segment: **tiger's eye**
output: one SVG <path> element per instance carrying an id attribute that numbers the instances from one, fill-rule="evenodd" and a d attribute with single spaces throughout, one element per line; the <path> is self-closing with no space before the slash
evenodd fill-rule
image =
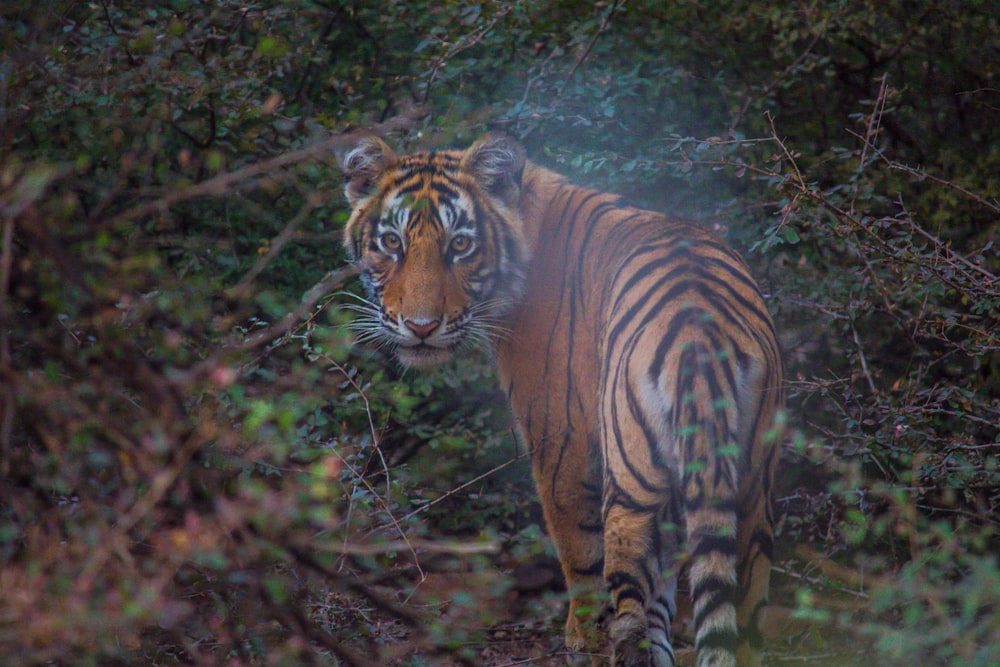
<path id="1" fill-rule="evenodd" d="M 457 254 L 461 254 L 467 252 L 472 246 L 473 242 L 470 237 L 463 235 L 458 235 L 453 238 L 450 243 L 450 247 L 453 252 Z"/>
<path id="2" fill-rule="evenodd" d="M 385 232 L 380 235 L 379 240 L 384 250 L 391 252 L 397 252 L 402 246 L 402 241 L 398 234 L 391 232 Z"/>

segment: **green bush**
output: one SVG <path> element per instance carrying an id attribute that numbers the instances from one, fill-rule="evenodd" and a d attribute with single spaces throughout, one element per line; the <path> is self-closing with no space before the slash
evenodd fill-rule
<path id="1" fill-rule="evenodd" d="M 494 2 L 174 2 L 14 4 L 0 10 L 0 223 L 0 651 L 8 664 L 425 664 L 450 658 L 478 665 L 493 605 L 515 560 L 546 554 L 523 455 L 519 454 L 486 358 L 427 373 L 402 372 L 375 351 L 351 346 L 351 292 L 358 292 L 338 240 L 347 213 L 332 152 L 357 128 L 374 128 L 400 147 L 463 145 L 489 126 L 520 136 L 533 159 L 640 203 L 716 226 L 745 252 L 766 290 L 787 351 L 790 431 L 777 507 L 782 521 L 774 599 L 811 623 L 808 633 L 772 637 L 772 660 L 824 654 L 834 663 L 995 665 L 998 655 L 1000 470 L 1000 340 L 998 18 L 991 3 L 824 3 Z M 451 605 L 477 622 L 459 632 L 445 606 L 411 603 L 428 573 L 457 568 L 495 576 L 494 590 L 452 596 Z"/>

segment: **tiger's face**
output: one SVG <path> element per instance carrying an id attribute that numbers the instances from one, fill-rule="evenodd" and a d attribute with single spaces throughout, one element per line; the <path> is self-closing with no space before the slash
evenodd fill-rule
<path id="1" fill-rule="evenodd" d="M 522 147 L 507 138 L 487 136 L 465 151 L 427 152 L 398 157 L 379 139 L 367 138 L 342 158 L 347 196 L 353 210 L 345 231 L 345 243 L 360 266 L 369 297 L 357 308 L 360 338 L 392 352 L 404 366 L 426 366 L 442 362 L 464 346 L 487 346 L 504 331 L 500 319 L 516 302 L 523 288 L 526 253 L 517 201 L 524 156 Z"/>

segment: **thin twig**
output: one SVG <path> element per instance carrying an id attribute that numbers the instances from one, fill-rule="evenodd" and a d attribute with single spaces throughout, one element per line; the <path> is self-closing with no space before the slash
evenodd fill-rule
<path id="1" fill-rule="evenodd" d="M 426 104 L 429 98 L 432 86 L 440 70 L 449 61 L 462 52 L 480 43 L 493 29 L 499 21 L 512 11 L 512 7 L 509 6 L 496 15 L 487 23 L 478 27 L 472 32 L 459 38 L 448 51 L 436 59 L 431 68 L 431 74 L 427 81 L 421 103 Z M 448 44 L 444 40 L 440 40 L 444 44 Z"/>
<path id="2" fill-rule="evenodd" d="M 600 658 L 607 661 L 611 656 L 604 654 L 598 654 L 575 651 L 560 650 L 546 655 L 542 657 L 537 656 L 517 659 L 499 664 L 497 667 L 518 667 L 522 665 L 529 665 L 536 664 L 543 660 L 547 662 L 558 660 L 557 664 L 562 665 L 567 658 L 584 658 L 588 656 L 592 658 Z"/>
<path id="3" fill-rule="evenodd" d="M 550 106 L 554 107 L 563 96 L 569 83 L 584 62 L 589 56 L 598 39 L 608 28 L 612 18 L 619 9 L 625 4 L 625 0 L 616 0 L 603 17 L 601 23 L 582 52 L 574 62 L 558 90 L 551 101 Z M 523 141 L 539 127 L 541 121 L 537 121 L 520 134 L 519 139 Z"/>
<path id="4" fill-rule="evenodd" d="M 11 372 L 12 361 L 10 347 L 8 312 L 8 295 L 10 286 L 12 269 L 12 251 L 15 222 L 11 216 L 3 220 L 2 245 L 0 252 L 0 372 L 5 376 Z M 11 383 L 5 381 L 0 389 L 0 396 L 2 396 L 2 412 L 0 424 L 0 478 L 8 478 L 11 467 L 11 444 L 15 411 L 14 389 Z"/>
<path id="5" fill-rule="evenodd" d="M 345 282 L 359 273 L 359 269 L 356 265 L 352 264 L 330 271 L 307 291 L 303 300 L 296 309 L 288 313 L 276 324 L 246 339 L 239 347 L 244 351 L 258 348 L 268 344 L 280 338 L 292 330 L 298 323 L 309 315 L 319 301 Z"/>
<path id="6" fill-rule="evenodd" d="M 326 632 L 319 628 L 294 606 L 275 600 L 262 584 L 258 588 L 258 595 L 269 609 L 277 621 L 293 634 L 305 637 L 330 651 L 340 662 L 351 667 L 374 667 L 381 664 L 380 660 L 372 660 L 361 655 L 341 642 L 337 641 Z"/>
<path id="7" fill-rule="evenodd" d="M 607 29 L 610 23 L 611 19 L 620 8 L 625 4 L 625 0 L 617 0 L 604 15 L 600 25 L 591 38 L 583 51 L 574 63 L 556 94 L 556 99 L 561 98 L 571 80 L 579 68 L 589 56 L 598 39 Z"/>
<path id="8" fill-rule="evenodd" d="M 267 252 L 256 261 L 254 265 L 232 289 L 231 294 L 233 298 L 241 297 L 255 279 L 280 252 L 294 236 L 299 227 L 317 207 L 322 206 L 324 193 L 314 193 L 309 196 L 299 211 L 285 226 L 279 234 L 270 241 Z"/>
<path id="9" fill-rule="evenodd" d="M 101 4 L 106 22 L 113 35 L 117 38 L 125 53 L 129 62 L 130 66 L 134 67 L 138 64 L 136 59 L 128 45 L 129 40 L 121 37 L 116 28 L 112 19 L 106 0 L 101 0 Z"/>
<path id="10" fill-rule="evenodd" d="M 330 582 L 338 584 L 347 590 L 362 596 L 373 604 L 379 609 L 413 626 L 415 630 L 420 630 L 420 618 L 415 614 L 388 600 L 361 582 L 357 576 L 345 577 L 331 570 L 314 556 L 315 550 L 311 544 L 307 551 L 295 546 L 285 546 L 286 550 L 296 561 L 321 575 Z"/>
<path id="11" fill-rule="evenodd" d="M 381 542 L 369 544 L 345 543 L 341 546 L 331 546 L 327 550 L 335 553 L 356 556 L 369 556 L 408 551 L 419 550 L 426 553 L 460 555 L 494 554 L 499 551 L 499 546 L 496 542 L 476 543 L 450 541 L 450 542 L 408 539 L 394 542 Z"/>
<path id="12" fill-rule="evenodd" d="M 413 107 L 393 118 L 364 130 L 357 130 L 338 135 L 318 142 L 301 149 L 284 153 L 230 172 L 226 172 L 183 189 L 173 189 L 153 201 L 129 209 L 109 220 L 106 224 L 112 227 L 157 213 L 162 213 L 178 203 L 207 196 L 221 196 L 229 192 L 236 186 L 249 184 L 259 177 L 270 174 L 286 166 L 313 159 L 328 159 L 338 151 L 355 144 L 361 137 L 373 134 L 385 134 L 409 127 L 426 113 L 419 107 Z"/>
<path id="13" fill-rule="evenodd" d="M 979 204 L 995 212 L 1000 214 L 1000 202 L 989 200 L 953 182 L 931 174 L 922 169 L 909 166 L 889 159 L 873 142 L 873 137 L 870 118 L 868 131 L 864 137 L 849 129 L 850 134 L 862 140 L 862 157 L 861 164 L 864 165 L 865 156 L 869 148 L 892 169 L 901 171 L 939 184 L 959 192 Z M 878 99 L 876 103 L 878 113 L 873 113 L 872 120 L 877 115 L 880 119 L 884 109 L 886 92 L 886 76 L 883 76 Z M 875 136 L 879 132 L 876 127 Z"/>
<path id="14" fill-rule="evenodd" d="M 77 581 L 78 587 L 82 590 L 88 590 L 94 585 L 96 576 L 130 530 L 150 512 L 163 498 L 180 476 L 190 459 L 204 444 L 203 438 L 196 437 L 192 434 L 176 452 L 172 464 L 155 475 L 145 493 L 141 495 L 131 507 L 102 538 L 101 544 L 84 564 Z"/>
<path id="15" fill-rule="evenodd" d="M 858 357 L 861 361 L 861 370 L 864 374 L 865 378 L 868 382 L 868 388 L 872 390 L 872 396 L 878 396 L 878 390 L 875 386 L 875 381 L 872 377 L 872 373 L 868 368 L 868 361 L 865 357 L 865 351 L 861 344 L 861 339 L 858 335 L 858 330 L 854 326 L 854 322 L 851 322 L 851 333 L 854 337 L 854 343 L 858 348 Z"/>
<path id="16" fill-rule="evenodd" d="M 314 315 L 314 309 L 321 300 L 346 281 L 358 274 L 358 267 L 352 264 L 330 271 L 306 292 L 299 306 L 285 315 L 277 322 L 258 332 L 244 338 L 235 334 L 231 338 L 228 345 L 221 345 L 207 358 L 186 371 L 177 369 L 170 376 L 171 383 L 175 385 L 187 385 L 204 378 L 217 370 L 223 358 L 235 351 L 245 353 L 273 344 Z"/>
<path id="17" fill-rule="evenodd" d="M 343 456 L 339 457 L 341 461 L 351 472 L 354 479 L 361 481 L 368 491 L 378 498 L 384 509 L 392 521 L 395 529 L 402 538 L 404 544 L 410 545 L 408 549 L 413 557 L 415 565 L 422 581 L 426 576 L 419 562 L 415 547 L 411 543 L 400 523 L 393 515 L 391 508 L 385 498 L 389 498 L 391 491 L 391 479 L 389 467 L 381 449 L 379 434 L 375 426 L 369 399 L 363 389 L 357 382 L 354 377 L 329 356 L 321 355 L 333 368 L 341 373 L 358 393 L 364 404 L 374 448 L 382 464 L 386 483 L 386 496 L 382 499 L 361 472 L 356 470 Z M 353 502 L 349 507 L 346 523 L 350 524 Z M 345 530 L 344 549 L 348 548 L 348 531 Z"/>
<path id="18" fill-rule="evenodd" d="M 423 505 L 403 516 L 399 521 L 404 521 L 428 509 L 432 506 L 476 483 L 531 455 L 531 451 L 525 451 L 503 463 L 498 465 L 467 482 L 447 492 L 441 496 Z"/>
<path id="19" fill-rule="evenodd" d="M 760 93 L 750 96 L 745 100 L 744 104 L 730 124 L 730 135 L 735 134 L 736 127 L 741 121 L 752 103 L 756 100 L 764 98 L 789 74 L 793 72 L 808 56 L 812 51 L 821 36 L 825 35 L 826 25 L 825 20 L 810 42 L 794 61 L 787 66 L 776 76 L 770 81 Z"/>
<path id="20" fill-rule="evenodd" d="M 859 160 L 858 171 L 863 171 L 867 164 L 867 155 L 869 147 L 875 148 L 875 141 L 881 128 L 881 121 L 888 92 L 887 81 L 888 74 L 884 73 L 882 77 L 879 90 L 873 110 L 868 119 L 865 135 Z M 849 210 L 852 215 L 854 214 L 860 181 L 856 181 L 854 185 Z"/>
<path id="21" fill-rule="evenodd" d="M 421 581 L 426 580 L 426 574 L 420 564 L 418 555 L 402 526 L 401 522 L 413 515 L 412 513 L 400 519 L 395 518 L 387 498 L 379 495 L 369 481 L 342 455 L 337 456 L 343 466 L 348 469 L 355 480 L 360 480 L 361 485 L 365 487 L 378 501 L 388 516 L 391 523 L 396 532 L 402 539 L 404 543 L 409 545 L 409 549 Z M 350 524 L 350 515 L 353 511 L 353 503 L 351 503 L 348 510 L 348 517 L 344 523 Z M 348 531 L 345 530 L 344 546 L 345 554 L 348 546 Z"/>

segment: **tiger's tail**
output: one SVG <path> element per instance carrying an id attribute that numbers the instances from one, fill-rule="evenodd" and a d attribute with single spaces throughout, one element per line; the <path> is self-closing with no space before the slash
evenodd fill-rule
<path id="1" fill-rule="evenodd" d="M 693 341 L 687 344 L 680 354 L 673 428 L 678 438 L 682 480 L 682 504 L 685 520 L 691 594 L 694 606 L 694 626 L 698 667 L 735 667 L 739 641 L 737 616 L 738 572 L 738 486 L 744 448 L 739 440 L 738 369 L 731 350 Z"/>

